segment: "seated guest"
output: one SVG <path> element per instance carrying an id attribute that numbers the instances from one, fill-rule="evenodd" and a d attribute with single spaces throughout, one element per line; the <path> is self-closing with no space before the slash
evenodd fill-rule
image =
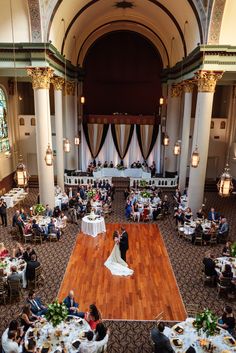
<path id="1" fill-rule="evenodd" d="M 206 276 L 213 277 L 213 276 L 216 277 L 217 275 L 217 273 L 215 269 L 216 265 L 214 259 L 214 255 L 212 253 L 208 252 L 207 251 L 205 258 L 203 259 L 203 263 L 205 267 L 205 269 L 204 271 Z"/>
<path id="2" fill-rule="evenodd" d="M 44 216 L 47 217 L 52 217 L 53 213 L 52 209 L 50 208 L 48 204 L 47 203 L 46 208 L 44 212 Z"/>
<path id="3" fill-rule="evenodd" d="M 19 345 L 24 335 L 23 329 L 21 328 L 20 327 L 19 322 L 16 320 L 12 320 L 7 328 L 3 333 L 1 341 L 2 343 L 2 349 L 4 349 L 8 339 L 8 333 L 11 332 L 15 332 L 16 336 L 15 338 L 15 342 Z M 4 352 L 9 350 L 5 349 Z"/>
<path id="4" fill-rule="evenodd" d="M 2 349 L 4 353 L 19 353 L 23 350 L 22 349 L 21 345 L 18 344 L 17 339 L 17 333 L 14 331 L 8 331 L 6 338 L 4 337 L 2 337 Z"/>
<path id="5" fill-rule="evenodd" d="M 142 168 L 142 166 L 140 162 L 141 161 L 137 161 L 136 166 L 136 168 Z"/>
<path id="6" fill-rule="evenodd" d="M 43 348 L 40 350 L 41 349 L 37 349 L 36 341 L 35 340 L 33 336 L 32 338 L 28 336 L 27 344 L 26 342 L 24 342 L 23 347 L 23 353 L 34 353 L 38 352 L 36 353 L 42 352 Z M 63 350 L 62 351 L 63 353 Z"/>
<path id="7" fill-rule="evenodd" d="M 73 197 L 69 199 L 69 211 L 73 210 L 76 206 L 76 199 L 73 195 Z"/>
<path id="8" fill-rule="evenodd" d="M 132 211 L 132 207 L 131 202 L 129 199 L 126 201 L 125 211 L 125 215 L 127 219 L 129 219 Z"/>
<path id="9" fill-rule="evenodd" d="M 51 220 L 49 224 L 48 225 L 48 235 L 52 234 L 56 234 L 58 241 L 60 238 L 61 233 L 59 228 L 57 228 L 56 223 L 56 222 L 52 217 Z"/>
<path id="10" fill-rule="evenodd" d="M 0 245 L 0 258 L 4 258 L 9 256 L 9 253 L 5 246 L 3 242 L 1 242 Z"/>
<path id="11" fill-rule="evenodd" d="M 184 214 L 184 220 L 188 222 L 189 221 L 192 219 L 193 215 L 191 210 L 192 209 L 188 207 L 185 211 Z"/>
<path id="12" fill-rule="evenodd" d="M 164 214 L 168 214 L 169 212 L 169 210 L 170 204 L 168 200 L 168 196 L 166 195 L 165 194 L 163 200 L 160 204 L 164 212 Z"/>
<path id="13" fill-rule="evenodd" d="M 154 344 L 154 349 L 155 353 L 174 353 L 174 351 L 170 343 L 170 341 L 168 337 L 163 333 L 165 328 L 164 323 L 160 321 L 157 327 L 158 328 L 153 328 L 151 331 L 151 338 Z"/>
<path id="14" fill-rule="evenodd" d="M 91 213 L 92 207 L 91 202 L 89 199 L 86 206 L 86 211 L 89 215 Z"/>
<path id="15" fill-rule="evenodd" d="M 24 332 L 26 332 L 29 328 L 34 326 L 34 323 L 36 319 L 40 319 L 31 312 L 30 307 L 30 305 L 28 304 L 24 306 L 23 305 L 22 311 L 20 315 L 20 325 L 23 329 Z"/>
<path id="16" fill-rule="evenodd" d="M 135 202 L 132 206 L 132 210 L 131 214 L 133 215 L 134 222 L 137 218 L 138 223 L 140 220 L 140 213 L 139 208 L 137 202 Z"/>
<path id="17" fill-rule="evenodd" d="M 226 330 L 231 334 L 233 333 L 235 326 L 235 319 L 232 308 L 230 306 L 226 305 L 224 309 L 223 313 L 221 317 L 218 321 L 218 325 Z"/>
<path id="18" fill-rule="evenodd" d="M 79 309 L 79 304 L 77 303 L 76 302 L 74 298 L 74 291 L 72 290 L 71 289 L 68 295 L 64 300 L 63 302 L 66 306 L 68 309 L 68 314 L 71 315 L 77 316 L 83 318 L 85 316 L 83 312 L 79 312 L 78 307 Z"/>
<path id="19" fill-rule="evenodd" d="M 27 246 L 26 249 L 23 254 L 23 258 L 25 262 L 29 262 L 31 260 L 31 256 L 34 255 L 36 255 L 35 251 L 31 246 Z"/>
<path id="20" fill-rule="evenodd" d="M 27 217 L 27 215 L 24 209 L 22 207 L 20 211 L 20 216 L 24 223 L 26 221 Z"/>
<path id="21" fill-rule="evenodd" d="M 109 190 L 111 187 L 108 180 L 106 180 L 105 187 L 106 190 Z"/>
<path id="22" fill-rule="evenodd" d="M 59 224 L 59 228 L 62 229 L 66 228 L 67 224 L 67 219 L 68 219 L 66 215 L 62 212 L 58 219 Z"/>
<path id="23" fill-rule="evenodd" d="M 160 197 L 156 194 L 158 193 L 155 193 L 153 199 L 152 198 L 152 203 L 157 204 L 161 201 Z"/>
<path id="24" fill-rule="evenodd" d="M 35 269 L 39 267 L 40 265 L 40 263 L 38 262 L 35 254 L 32 254 L 31 256 L 31 260 L 27 263 L 26 270 L 26 277 L 27 281 L 31 281 L 34 280 L 35 276 Z"/>
<path id="25" fill-rule="evenodd" d="M 56 218 L 58 218 L 60 216 L 61 212 L 60 208 L 58 207 L 60 206 L 56 206 L 54 209 L 53 213 L 53 217 Z"/>
<path id="26" fill-rule="evenodd" d="M 31 234 L 32 232 L 33 219 L 29 219 L 28 221 L 24 226 L 24 234 Z"/>
<path id="27" fill-rule="evenodd" d="M 108 164 L 106 160 L 103 165 L 103 168 L 107 168 L 108 166 Z"/>
<path id="28" fill-rule="evenodd" d="M 109 167 L 109 168 L 113 168 L 114 166 L 113 162 L 111 160 Z"/>
<path id="29" fill-rule="evenodd" d="M 224 278 L 228 278 L 232 279 L 233 278 L 233 274 L 231 266 L 229 264 L 225 264 L 224 269 L 220 275 L 219 277 L 220 279 Z"/>
<path id="30" fill-rule="evenodd" d="M 150 167 L 151 175 L 151 177 L 154 177 L 156 173 L 156 165 L 154 161 L 153 161 Z"/>
<path id="31" fill-rule="evenodd" d="M 211 225 L 210 229 L 203 234 L 204 236 L 204 240 L 205 242 L 209 242 L 212 236 L 212 235 L 216 234 L 216 224 L 212 222 Z"/>
<path id="32" fill-rule="evenodd" d="M 12 256 L 14 258 L 18 258 L 23 257 L 24 249 L 20 243 L 16 242 L 13 247 Z"/>
<path id="33" fill-rule="evenodd" d="M 184 214 L 182 210 L 180 209 L 176 209 L 174 215 L 176 226 L 179 226 L 184 224 Z"/>
<path id="34" fill-rule="evenodd" d="M 17 220 L 20 215 L 20 211 L 18 210 L 16 210 L 13 216 L 12 221 L 12 227 L 15 227 L 16 225 Z"/>
<path id="35" fill-rule="evenodd" d="M 63 211 L 68 209 L 69 202 L 69 198 L 65 192 L 64 192 L 62 196 L 61 203 L 61 210 Z"/>
<path id="36" fill-rule="evenodd" d="M 174 195 L 173 196 L 173 197 L 177 204 L 180 204 L 181 198 L 181 194 L 179 189 L 177 188 L 175 191 Z"/>
<path id="37" fill-rule="evenodd" d="M 97 163 L 98 168 L 102 166 L 101 161 L 98 161 L 98 165 Z"/>
<path id="38" fill-rule="evenodd" d="M 222 218 L 220 223 L 218 232 L 217 237 L 217 241 L 219 242 L 226 241 L 226 240 L 228 236 L 229 230 L 229 226 L 227 222 L 227 219 L 226 218 Z"/>
<path id="39" fill-rule="evenodd" d="M 36 235 L 40 235 L 45 238 L 46 238 L 46 235 L 41 227 L 36 223 L 36 219 L 33 219 L 32 222 L 32 229 L 35 231 Z"/>
<path id="40" fill-rule="evenodd" d="M 201 207 L 197 212 L 197 218 L 202 219 L 204 219 L 204 212 Z"/>
<path id="41" fill-rule="evenodd" d="M 196 237 L 200 236 L 202 235 L 203 237 L 203 229 L 201 224 L 199 222 L 196 226 L 195 230 L 192 236 L 192 244 L 196 243 L 195 242 Z"/>
<path id="42" fill-rule="evenodd" d="M 37 316 L 40 316 L 45 315 L 48 310 L 46 306 L 43 305 L 39 297 L 36 297 L 35 292 L 32 290 L 31 290 L 28 295 L 28 297 L 26 301 L 29 306 L 30 304 L 30 309 L 33 314 Z"/>
<path id="43" fill-rule="evenodd" d="M 84 316 L 85 320 L 89 323 L 91 329 L 94 330 L 95 330 L 97 325 L 101 320 L 101 316 L 95 304 L 91 304 L 89 307 L 89 312 L 86 312 Z"/>
<path id="44" fill-rule="evenodd" d="M 95 341 L 100 341 L 104 339 L 107 333 L 107 329 L 102 322 L 100 323 L 98 323 L 95 330 Z"/>
<path id="45" fill-rule="evenodd" d="M 222 251 L 222 256 L 225 256 L 230 257 L 231 253 L 231 242 L 226 242 L 226 243 Z"/>
<path id="46" fill-rule="evenodd" d="M 22 279 L 22 274 L 17 272 L 17 267 L 15 266 L 11 266 L 11 272 L 7 277 L 7 281 L 10 282 L 19 282 L 22 287 L 23 277 Z"/>
<path id="47" fill-rule="evenodd" d="M 136 167 L 136 162 L 134 162 L 131 164 L 131 168 L 136 168 L 137 166 Z"/>
<path id="48" fill-rule="evenodd" d="M 208 220 L 211 221 L 217 221 L 219 220 L 219 216 L 217 212 L 216 213 L 214 208 L 211 208 L 211 209 L 208 215 Z"/>
<path id="49" fill-rule="evenodd" d="M 109 330 L 107 333 L 104 339 L 99 341 L 94 341 L 94 335 L 93 331 L 89 331 L 85 333 L 86 340 L 82 342 L 81 343 L 79 347 L 78 353 L 96 353 L 101 352 L 103 346 L 108 342 L 109 332 Z"/>

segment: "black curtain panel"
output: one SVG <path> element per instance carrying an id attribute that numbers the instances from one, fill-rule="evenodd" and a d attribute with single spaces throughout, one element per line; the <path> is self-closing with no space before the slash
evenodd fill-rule
<path id="1" fill-rule="evenodd" d="M 121 127 L 122 126 L 121 124 L 112 124 L 111 126 L 111 130 L 114 143 L 119 156 L 121 160 L 123 160 L 128 150 L 133 134 L 134 129 L 134 125 L 133 124 L 129 124 L 123 125 L 124 126 L 125 126 L 123 130 Z M 123 139 L 123 145 L 121 142 L 121 137 L 123 133 L 124 135 L 122 139 Z"/>
<path id="2" fill-rule="evenodd" d="M 94 159 L 97 157 L 105 141 L 107 134 L 109 126 L 109 124 L 92 124 L 84 122 L 83 124 L 83 128 L 86 140 L 87 143 L 90 151 L 93 158 Z"/>
<path id="3" fill-rule="evenodd" d="M 159 128 L 159 123 L 154 124 L 156 125 L 136 125 L 136 129 L 137 137 L 140 149 L 144 160 L 147 160 L 152 150 L 157 139 Z"/>

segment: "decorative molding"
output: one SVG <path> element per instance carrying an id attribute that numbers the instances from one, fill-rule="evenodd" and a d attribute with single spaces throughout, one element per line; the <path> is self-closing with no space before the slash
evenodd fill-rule
<path id="1" fill-rule="evenodd" d="M 32 83 L 33 89 L 49 89 L 50 87 L 50 81 L 53 76 L 53 74 L 54 70 L 49 67 L 41 68 L 38 67 L 34 68 L 28 68 L 27 71 L 28 77 L 29 75 L 32 79 Z"/>
<path id="2" fill-rule="evenodd" d="M 58 90 L 59 91 L 63 89 L 65 81 L 64 78 L 60 77 L 56 77 L 54 76 L 51 80 L 52 85 L 53 83 L 54 89 L 54 90 Z"/>
<path id="3" fill-rule="evenodd" d="M 223 75 L 223 71 L 218 71 L 220 72 L 214 71 L 207 71 L 201 70 L 195 73 L 196 82 L 198 87 L 198 92 L 205 92 L 214 93 L 215 91 L 215 87 L 218 80 L 221 79 L 222 75 Z"/>
<path id="4" fill-rule="evenodd" d="M 215 0 L 214 5 L 212 12 L 211 20 L 209 30 L 208 39 L 208 43 L 211 44 L 218 44 L 219 42 L 221 27 L 224 11 L 226 0 Z"/>
<path id="5" fill-rule="evenodd" d="M 40 9 L 40 5 L 39 0 L 28 0 L 28 5 L 30 21 L 31 28 L 31 32 L 32 42 L 41 42 L 42 40 L 41 21 Z"/>
<path id="6" fill-rule="evenodd" d="M 65 84 L 64 94 L 67 95 L 75 95 L 75 82 L 73 81 L 66 81 Z"/>
<path id="7" fill-rule="evenodd" d="M 187 81 L 184 81 L 182 84 L 184 94 L 185 93 L 192 93 L 194 88 L 194 82 L 191 80 Z"/>
<path id="8" fill-rule="evenodd" d="M 172 85 L 171 88 L 171 95 L 172 99 L 174 96 L 175 98 L 180 97 L 181 93 L 182 93 L 182 89 L 181 85 Z"/>

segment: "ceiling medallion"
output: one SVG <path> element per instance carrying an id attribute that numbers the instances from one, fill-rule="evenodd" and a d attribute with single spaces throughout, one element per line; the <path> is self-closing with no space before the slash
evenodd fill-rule
<path id="1" fill-rule="evenodd" d="M 124 1 L 119 1 L 115 3 L 114 7 L 119 8 L 126 9 L 130 8 L 129 9 L 134 7 L 134 3 L 129 1 L 123 0 Z"/>

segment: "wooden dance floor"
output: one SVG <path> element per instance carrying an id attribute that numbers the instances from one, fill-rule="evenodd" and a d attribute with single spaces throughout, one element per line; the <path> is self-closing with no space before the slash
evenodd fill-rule
<path id="1" fill-rule="evenodd" d="M 134 275 L 130 277 L 126 277 L 112 276 L 110 272 L 104 265 L 105 260 L 107 259 L 113 247 L 112 233 L 115 229 L 119 229 L 119 225 L 115 224 L 106 224 L 107 230 L 106 235 L 100 235 L 95 238 L 80 233 L 77 239 L 76 244 L 69 261 L 66 272 L 59 291 L 59 300 L 63 300 L 67 295 L 70 289 L 74 289 L 76 300 L 79 302 L 81 311 L 86 311 L 90 303 L 95 303 L 101 312 L 104 319 L 152 320 L 163 310 L 163 319 L 168 320 L 184 320 L 186 316 L 185 309 L 177 285 L 175 278 L 164 243 L 162 239 L 157 225 L 153 224 L 127 224 L 126 227 L 129 237 L 129 249 L 127 253 L 127 262 L 134 271 Z"/>

